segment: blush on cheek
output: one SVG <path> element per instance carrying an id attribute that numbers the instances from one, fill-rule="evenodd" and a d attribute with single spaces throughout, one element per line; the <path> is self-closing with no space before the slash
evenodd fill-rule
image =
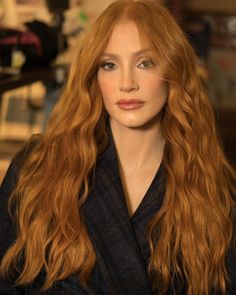
<path id="1" fill-rule="evenodd" d="M 115 92 L 112 90 L 113 88 L 111 84 L 111 80 L 110 82 L 108 81 L 99 81 L 98 79 L 99 85 L 99 86 L 101 93 L 104 98 L 108 98 Z"/>
<path id="2" fill-rule="evenodd" d="M 108 100 L 106 96 L 103 96 L 103 102 L 105 109 L 108 113 L 110 115 L 112 111 L 111 108 L 111 103 L 109 102 L 109 98 Z"/>

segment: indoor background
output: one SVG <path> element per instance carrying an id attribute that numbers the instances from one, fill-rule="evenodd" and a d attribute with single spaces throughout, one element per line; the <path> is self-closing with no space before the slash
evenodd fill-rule
<path id="1" fill-rule="evenodd" d="M 83 41 L 83 36 L 99 14 L 110 4 L 112 0 L 19 0 L 0 0 L 0 183 L 13 156 L 20 149 L 33 133 L 42 133 L 47 123 L 48 117 L 59 96 L 71 61 L 78 47 L 78 43 Z M 220 136 L 222 143 L 231 163 L 236 167 L 236 14 L 236 0 L 159 0 L 168 7 L 185 31 L 198 56 L 199 66 L 199 72 L 208 90 L 210 99 L 213 106 Z"/>

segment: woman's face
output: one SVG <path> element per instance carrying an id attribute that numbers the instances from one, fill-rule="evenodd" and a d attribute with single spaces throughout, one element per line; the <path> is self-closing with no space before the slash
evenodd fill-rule
<path id="1" fill-rule="evenodd" d="M 142 47 L 139 36 L 139 33 L 135 23 L 131 21 L 123 23 L 120 23 L 115 26 L 113 32 L 105 50 L 101 58 L 100 65 L 98 72 L 98 80 L 105 107 L 110 116 L 111 125 L 117 124 L 121 127 L 136 128 L 146 127 L 151 121 L 158 124 L 161 120 L 159 115 L 166 102 L 168 94 L 168 85 L 160 76 L 160 70 L 150 57 L 150 49 Z"/>

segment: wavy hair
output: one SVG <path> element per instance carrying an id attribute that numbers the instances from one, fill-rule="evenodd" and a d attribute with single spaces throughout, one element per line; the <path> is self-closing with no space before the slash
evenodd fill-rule
<path id="1" fill-rule="evenodd" d="M 136 22 L 143 44 L 152 48 L 153 57 L 161 68 L 163 77 L 169 84 L 169 95 L 162 124 L 163 135 L 166 141 L 164 152 L 164 164 L 166 168 L 166 191 L 163 206 L 150 222 L 147 232 L 151 255 L 148 269 L 154 292 L 166 294 L 172 283 L 173 278 L 187 281 L 187 295 L 207 295 L 211 289 L 220 290 L 225 294 L 228 277 L 225 263 L 227 251 L 232 240 L 233 222 L 235 207 L 232 196 L 235 191 L 235 172 L 226 159 L 217 136 L 213 112 L 209 103 L 205 89 L 197 73 L 196 57 L 184 34 L 168 11 L 153 0 L 126 1 L 122 0 L 112 3 L 97 20 L 81 44 L 77 59 L 72 65 L 63 93 L 52 113 L 45 133 L 37 142 L 30 156 L 24 163 L 17 186 L 10 199 L 11 208 L 16 209 L 17 236 L 15 241 L 4 256 L 1 266 L 1 274 L 6 277 L 13 268 L 19 275 L 15 284 L 26 284 L 31 282 L 44 270 L 46 274 L 43 290 L 48 289 L 55 281 L 63 279 L 73 273 L 78 273 L 80 282 L 86 287 L 89 282 L 89 276 L 95 264 L 96 256 L 80 209 L 88 195 L 97 157 L 106 147 L 108 140 L 103 102 L 97 79 L 97 72 L 101 56 L 104 51 L 113 29 L 118 22 L 129 20 Z M 24 262 L 19 269 L 19 260 Z"/>

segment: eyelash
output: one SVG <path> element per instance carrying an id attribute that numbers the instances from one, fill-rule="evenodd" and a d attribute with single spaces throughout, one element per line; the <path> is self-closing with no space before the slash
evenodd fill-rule
<path id="1" fill-rule="evenodd" d="M 110 71 L 114 69 L 115 66 L 116 68 L 116 65 L 112 62 L 103 62 L 100 64 L 100 68 L 101 68 L 107 71 Z M 110 68 L 106 68 L 108 65 L 109 67 Z M 111 65 L 112 67 L 111 69 L 110 67 Z"/>
<path id="2" fill-rule="evenodd" d="M 144 60 L 137 66 L 141 67 L 140 66 L 145 64 L 148 65 L 140 68 L 145 69 L 153 68 L 155 65 L 153 61 L 151 60 Z"/>
<path id="3" fill-rule="evenodd" d="M 100 68 L 104 69 L 106 71 L 111 71 L 117 68 L 117 65 L 115 63 L 107 61 L 100 63 Z M 138 67 L 142 69 L 149 69 L 154 67 L 155 66 L 154 62 L 150 59 L 146 59 L 148 60 L 143 60 L 142 62 L 138 63 Z M 146 64 L 145 66 L 143 65 Z"/>

